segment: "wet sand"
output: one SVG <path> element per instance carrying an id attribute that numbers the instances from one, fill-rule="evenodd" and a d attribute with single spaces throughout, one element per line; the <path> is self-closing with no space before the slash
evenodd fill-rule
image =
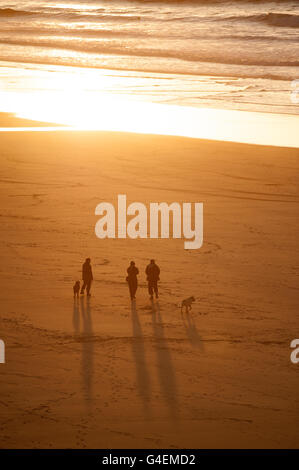
<path id="1" fill-rule="evenodd" d="M 8 113 L 0 112 L 0 130 L 1 128 L 22 127 L 33 127 L 40 128 L 49 126 L 62 127 L 60 124 L 56 124 L 36 121 L 19 117 L 17 117 L 12 113 Z"/>
<path id="2" fill-rule="evenodd" d="M 298 379 L 299 367 L 290 362 L 290 341 L 298 336 L 298 198 L 299 150 L 295 149 L 206 141 L 184 138 L 102 132 L 32 132 L 0 134 L 1 168 L 1 284 L 0 337 L 6 344 L 6 365 L 0 364 L 0 448 L 173 448 L 298 447 L 297 429 L 299 416 Z M 96 205 L 103 201 L 116 203 L 118 194 L 127 194 L 128 202 L 204 202 L 204 243 L 200 250 L 184 250 L 183 240 L 98 240 L 94 234 Z M 94 275 L 91 298 L 73 299 L 72 285 L 80 276 L 81 264 L 87 256 L 91 256 Z M 161 268 L 160 299 L 151 304 L 147 294 L 144 269 L 153 256 Z M 136 304 L 131 305 L 125 280 L 127 267 L 133 258 L 140 272 Z M 179 302 L 192 295 L 197 299 L 190 314 L 181 314 Z"/>

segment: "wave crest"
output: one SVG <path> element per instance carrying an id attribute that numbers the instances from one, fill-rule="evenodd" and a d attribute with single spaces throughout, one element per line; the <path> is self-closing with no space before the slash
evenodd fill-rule
<path id="1" fill-rule="evenodd" d="M 35 13 L 27 11 L 21 10 L 17 10 L 10 8 L 2 8 L 4 9 L 0 9 L 0 17 L 7 17 L 26 16 L 30 16 L 34 14 Z"/>
<path id="2" fill-rule="evenodd" d="M 233 16 L 226 18 L 227 20 L 240 21 L 247 21 L 258 22 L 266 24 L 271 26 L 286 27 L 292 27 L 296 28 L 299 27 L 299 15 L 295 15 L 286 13 L 280 13 L 270 12 L 268 13 L 259 14 L 244 16 Z M 223 20 L 223 18 L 220 19 Z"/>

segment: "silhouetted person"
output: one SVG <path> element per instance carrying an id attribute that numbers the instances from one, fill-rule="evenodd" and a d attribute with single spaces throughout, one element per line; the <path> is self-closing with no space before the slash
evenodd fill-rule
<path id="1" fill-rule="evenodd" d="M 80 294 L 84 294 L 84 291 L 86 287 L 87 296 L 90 296 L 90 291 L 91 285 L 93 278 L 92 270 L 91 266 L 91 262 L 90 258 L 87 258 L 83 264 L 82 267 L 82 274 L 83 284 L 81 288 Z"/>
<path id="2" fill-rule="evenodd" d="M 158 284 L 160 272 L 160 268 L 155 264 L 155 260 L 152 259 L 150 263 L 146 268 L 145 272 L 147 276 L 148 286 L 148 291 L 151 299 L 153 299 L 153 293 L 154 291 L 157 299 L 158 297 Z"/>
<path id="3" fill-rule="evenodd" d="M 138 285 L 137 276 L 139 274 L 139 270 L 138 269 L 135 265 L 135 262 L 131 260 L 130 265 L 127 270 L 128 275 L 126 280 L 127 280 L 129 288 L 131 300 L 135 299 L 135 295 L 137 290 Z"/>

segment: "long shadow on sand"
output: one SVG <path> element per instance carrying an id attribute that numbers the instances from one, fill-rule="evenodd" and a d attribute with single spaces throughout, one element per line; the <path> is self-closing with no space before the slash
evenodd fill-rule
<path id="1" fill-rule="evenodd" d="M 158 302 L 155 304 L 152 300 L 152 323 L 154 338 L 156 345 L 155 350 L 156 350 L 158 374 L 161 392 L 170 412 L 171 418 L 175 420 L 178 418 L 177 391 L 175 373 L 167 340 L 164 333 L 164 327 L 160 311 L 160 306 Z"/>
<path id="2" fill-rule="evenodd" d="M 82 297 L 79 299 L 74 299 L 73 316 L 73 321 L 74 331 L 77 336 L 78 341 L 80 341 L 82 345 L 82 355 L 81 370 L 83 382 L 83 390 L 87 408 L 91 408 L 93 396 L 92 388 L 93 382 L 93 371 L 94 351 L 93 332 L 91 310 L 90 301 L 88 297 L 86 298 Z M 80 312 L 82 319 L 82 331 L 80 327 Z"/>
<path id="3" fill-rule="evenodd" d="M 76 336 L 80 334 L 80 322 L 79 303 L 79 299 L 78 299 L 74 297 L 73 310 L 73 323 L 75 337 Z"/>
<path id="4" fill-rule="evenodd" d="M 137 388 L 143 402 L 144 410 L 145 414 L 149 416 L 150 410 L 150 403 L 151 389 L 150 376 L 149 374 L 145 356 L 145 352 L 144 339 L 142 329 L 139 318 L 135 300 L 131 301 L 132 325 L 133 335 L 132 350 L 136 366 L 136 374 Z"/>
<path id="5" fill-rule="evenodd" d="M 193 347 L 196 347 L 202 350 L 203 349 L 203 345 L 202 340 L 197 329 L 193 316 L 189 311 L 185 312 L 182 312 L 182 319 L 185 329 L 187 337 L 190 343 Z"/>

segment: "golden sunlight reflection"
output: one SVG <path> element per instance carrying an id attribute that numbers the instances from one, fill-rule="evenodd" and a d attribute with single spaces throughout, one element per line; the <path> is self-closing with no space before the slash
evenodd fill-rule
<path id="1" fill-rule="evenodd" d="M 18 117 L 66 125 L 74 129 L 118 131 L 170 135 L 261 144 L 299 146 L 298 127 L 298 116 L 269 114 L 201 108 L 162 104 L 145 101 L 133 94 L 126 94 L 124 90 L 128 91 L 128 81 L 133 88 L 138 86 L 138 79 L 133 76 L 120 77 L 115 71 L 99 71 L 76 69 L 69 71 L 66 68 L 64 72 L 46 71 L 32 76 L 24 74 L 24 88 L 17 91 L 6 89 L 0 90 L 0 111 L 15 113 Z M 126 78 L 126 88 L 121 86 Z"/>

